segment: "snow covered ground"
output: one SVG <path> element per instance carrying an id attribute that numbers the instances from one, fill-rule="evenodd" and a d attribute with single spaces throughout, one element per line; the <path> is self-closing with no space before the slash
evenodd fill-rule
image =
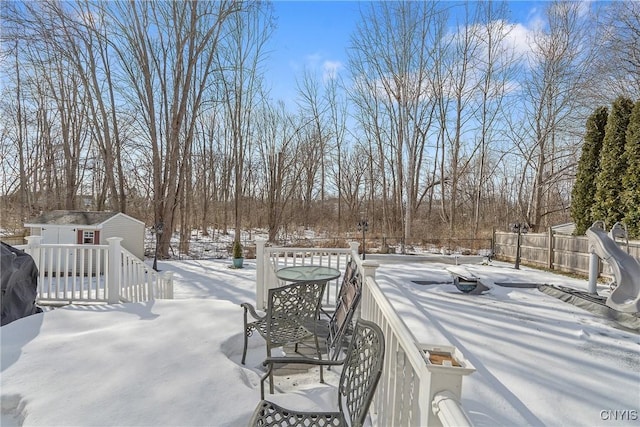
<path id="1" fill-rule="evenodd" d="M 242 302 L 255 302 L 255 263 L 245 259 L 245 269 L 229 269 L 230 260 L 185 260 L 158 263 L 161 269 L 174 271 L 175 300 L 108 306 L 70 306 L 21 319 L 1 328 L 2 352 L 1 364 L 2 426 L 244 426 L 259 399 L 260 363 L 264 356 L 264 343 L 259 336 L 251 338 L 247 365 L 239 364 L 242 350 Z M 495 282 L 556 284 L 587 290 L 587 280 L 580 280 L 500 263 L 466 266 L 491 288 L 481 295 L 462 294 L 452 285 L 447 263 L 411 261 L 395 256 L 381 260 L 376 279 L 420 343 L 456 345 L 477 370 L 463 379 L 463 404 L 475 426 L 547 425 L 551 426 L 640 425 L 640 336 L 619 328 L 609 321 L 533 289 L 496 286 Z M 333 409 L 337 371 L 331 370 L 326 385 L 319 384 L 316 372 L 296 377 L 279 378 L 280 385 L 293 393 L 280 393 L 270 397 L 291 407 Z"/>

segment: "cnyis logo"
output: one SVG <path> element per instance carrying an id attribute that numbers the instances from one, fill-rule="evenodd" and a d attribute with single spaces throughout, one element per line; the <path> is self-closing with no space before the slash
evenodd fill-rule
<path id="1" fill-rule="evenodd" d="M 639 419 L 638 412 L 637 410 L 627 410 L 629 409 L 622 410 L 618 410 L 608 409 L 606 410 L 600 410 L 600 416 L 601 420 L 606 421 L 635 421 Z"/>

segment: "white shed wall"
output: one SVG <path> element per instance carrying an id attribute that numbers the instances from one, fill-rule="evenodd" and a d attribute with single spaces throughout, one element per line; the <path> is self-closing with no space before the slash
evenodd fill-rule
<path id="1" fill-rule="evenodd" d="M 101 244 L 108 244 L 106 239 L 110 237 L 119 237 L 123 239 L 121 245 L 139 259 L 144 260 L 144 237 L 145 227 L 143 222 L 122 214 L 118 214 L 103 223 L 101 229 L 100 238 Z"/>

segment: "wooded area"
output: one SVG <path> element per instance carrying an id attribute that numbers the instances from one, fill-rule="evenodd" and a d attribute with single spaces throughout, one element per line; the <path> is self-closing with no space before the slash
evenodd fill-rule
<path id="1" fill-rule="evenodd" d="M 38 1 L 2 2 L 2 83 L 0 145 L 2 163 L 1 228 L 20 229 L 24 220 L 44 210 L 61 209 L 116 210 L 181 233 L 187 243 L 191 230 L 267 228 L 272 241 L 289 228 L 306 227 L 334 235 L 355 229 L 358 221 L 366 217 L 371 235 L 401 237 L 407 242 L 427 237 L 487 238 L 494 227 L 505 228 L 514 221 L 530 224 L 533 232 L 570 219 L 571 194 L 583 145 L 586 119 L 600 106 L 609 106 L 619 96 L 640 100 L 640 2 L 545 2 L 545 21 L 534 29 L 510 24 L 508 2 L 362 2 L 361 19 L 351 39 L 348 65 L 339 73 L 324 77 L 305 69 L 295 83 L 297 98 L 294 111 L 270 94 L 264 66 L 277 19 L 269 2 L 223 0 L 202 2 Z M 163 233 L 159 253 L 167 254 L 170 233 Z"/>

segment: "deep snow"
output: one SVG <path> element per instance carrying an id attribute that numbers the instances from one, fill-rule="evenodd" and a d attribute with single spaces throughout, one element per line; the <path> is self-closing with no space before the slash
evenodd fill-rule
<path id="1" fill-rule="evenodd" d="M 255 302 L 255 263 L 245 259 L 245 269 L 231 269 L 229 260 L 187 260 L 158 263 L 161 269 L 175 271 L 175 300 L 158 300 L 146 303 L 96 306 L 68 306 L 21 319 L 1 328 L 2 352 L 1 366 L 2 426 L 24 425 L 35 426 L 157 426 L 244 425 L 259 400 L 260 363 L 264 356 L 264 343 L 259 336 L 251 338 L 246 367 L 239 364 L 242 350 L 242 302 Z M 620 329 L 610 321 L 532 289 L 496 286 L 495 282 L 547 283 L 587 290 L 587 281 L 524 268 L 516 270 L 508 264 L 468 265 L 491 289 L 480 296 L 460 293 L 452 284 L 446 264 L 435 262 L 410 262 L 396 256 L 380 263 L 376 278 L 419 343 L 456 345 L 477 370 L 463 380 L 463 404 L 475 426 L 547 425 L 551 426 L 638 425 L 640 405 L 640 340 L 638 334 Z M 280 388 L 293 393 L 278 393 L 271 398 L 292 407 L 332 409 L 338 372 L 332 370 L 325 385 L 318 384 L 317 371 L 295 377 L 279 377 Z M 436 283 L 419 286 L 415 281 Z"/>

